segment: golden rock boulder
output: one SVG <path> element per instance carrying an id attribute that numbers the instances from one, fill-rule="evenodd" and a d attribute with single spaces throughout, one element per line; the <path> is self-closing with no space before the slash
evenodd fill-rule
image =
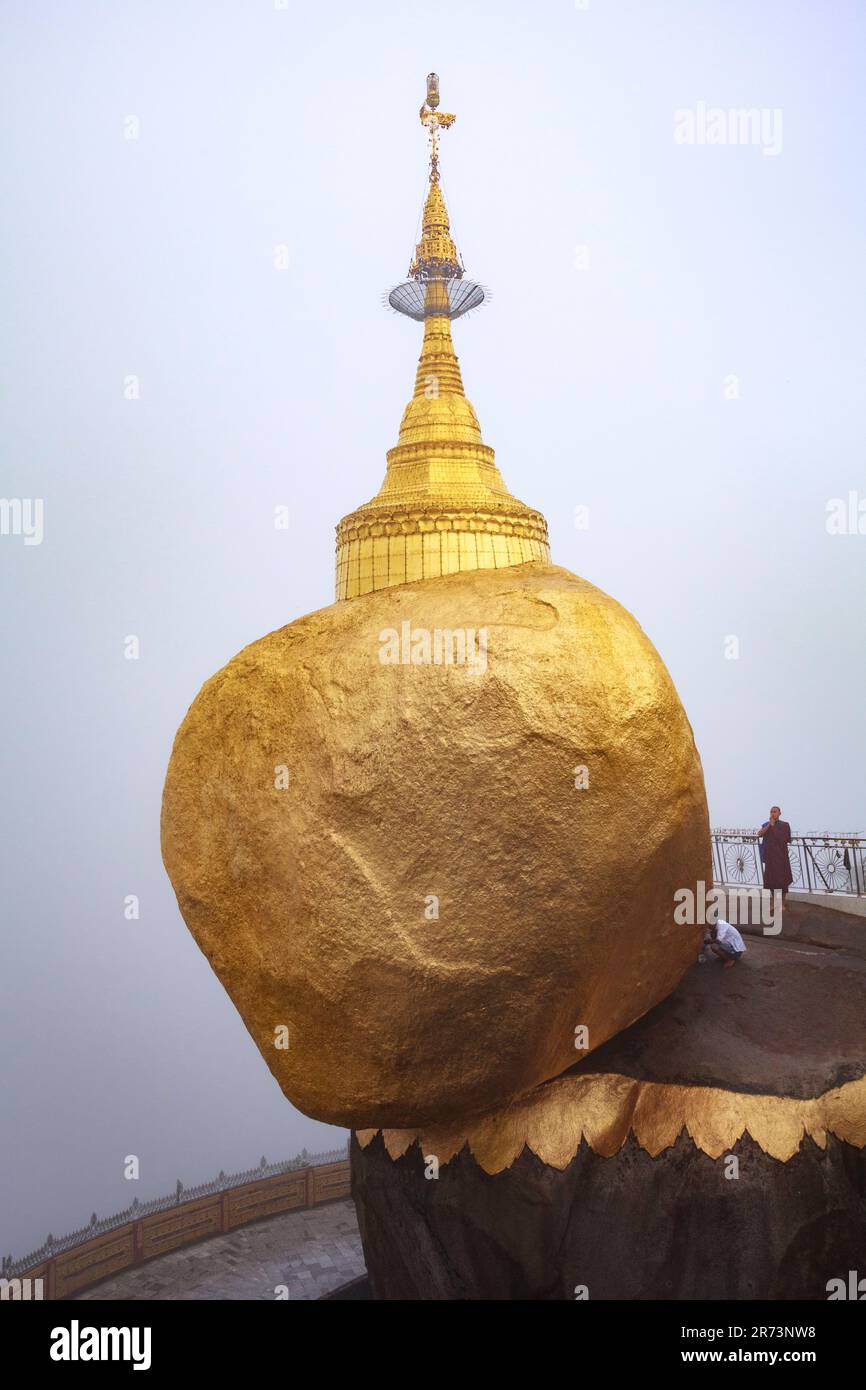
<path id="1" fill-rule="evenodd" d="M 709 828 L 702 772 L 692 732 L 668 673 L 636 621 L 612 598 L 561 568 L 533 563 L 497 570 L 476 570 L 372 592 L 311 614 L 249 645 L 203 687 L 177 734 L 164 792 L 162 850 L 183 917 L 228 991 L 287 1098 L 315 1118 L 359 1128 L 441 1125 L 496 1109 L 560 1073 L 597 1046 L 666 997 L 695 958 L 702 929 L 674 924 L 675 891 L 711 879 Z"/>

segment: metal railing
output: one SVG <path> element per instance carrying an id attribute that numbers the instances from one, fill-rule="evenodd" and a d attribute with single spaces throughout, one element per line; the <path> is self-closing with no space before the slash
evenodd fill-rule
<path id="1" fill-rule="evenodd" d="M 866 837 L 855 834 L 813 833 L 792 834 L 789 855 L 793 877 L 790 891 L 817 894 L 840 894 L 859 897 L 866 896 Z M 715 883 L 726 886 L 762 886 L 763 878 L 758 836 L 755 829 L 735 829 L 719 828 L 712 831 L 713 866 Z"/>
<path id="2" fill-rule="evenodd" d="M 290 1172 L 343 1161 L 347 1156 L 347 1144 L 340 1148 L 309 1155 L 305 1149 L 294 1158 L 270 1164 L 262 1157 L 258 1167 L 232 1174 L 220 1173 L 217 1179 L 188 1189 L 178 1180 L 174 1193 L 142 1203 L 136 1197 L 128 1208 L 100 1220 L 94 1212 L 86 1226 L 59 1238 L 49 1234 L 41 1247 L 14 1261 L 11 1256 L 4 1256 L 0 1264 L 0 1277 L 14 1278 L 44 1261 L 95 1237 L 157 1212 L 166 1210 L 252 1182 Z"/>

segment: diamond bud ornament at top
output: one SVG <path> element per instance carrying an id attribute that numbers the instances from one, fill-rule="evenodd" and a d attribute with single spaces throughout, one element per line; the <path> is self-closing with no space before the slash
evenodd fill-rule
<path id="1" fill-rule="evenodd" d="M 393 309 L 424 324 L 416 381 L 379 492 L 337 525 L 336 602 L 255 641 L 205 684 L 178 730 L 166 779 L 162 818 L 163 856 L 185 921 L 219 976 L 287 1098 L 312 1117 L 359 1128 L 453 1122 L 499 1108 L 574 1065 L 576 1028 L 591 1051 L 666 997 L 695 958 L 703 928 L 675 924 L 675 890 L 711 879 L 709 828 L 702 770 L 688 721 L 662 660 L 631 614 L 591 584 L 550 563 L 545 517 L 510 494 L 467 397 L 452 340 L 451 322 L 482 303 L 486 292 L 465 277 L 440 185 L 439 136 L 456 118 L 439 111 L 438 79 L 431 73 L 421 119 L 430 139 L 429 186 L 409 278 L 388 295 Z"/>

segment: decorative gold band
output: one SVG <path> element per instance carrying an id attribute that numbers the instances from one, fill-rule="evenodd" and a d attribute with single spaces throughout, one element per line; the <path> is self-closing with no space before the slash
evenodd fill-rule
<path id="1" fill-rule="evenodd" d="M 583 1138 L 598 1155 L 613 1157 L 631 1132 L 641 1147 L 653 1157 L 674 1144 L 684 1127 L 697 1148 L 715 1159 L 724 1155 L 745 1132 L 770 1156 L 784 1163 L 794 1156 L 806 1136 L 825 1149 L 828 1132 L 858 1149 L 866 1146 L 866 1076 L 809 1099 L 740 1093 L 717 1088 L 641 1081 L 615 1074 L 565 1076 L 540 1088 L 522 1100 L 460 1131 L 382 1130 L 386 1149 L 393 1160 L 400 1157 L 418 1139 L 424 1156 L 435 1155 L 443 1165 L 467 1144 L 477 1163 L 488 1173 L 497 1173 L 511 1165 L 526 1145 L 547 1166 L 563 1170 L 575 1155 Z M 356 1131 L 359 1143 L 365 1148 L 379 1130 Z"/>
<path id="2" fill-rule="evenodd" d="M 541 513 L 518 509 L 512 498 L 510 509 L 444 508 L 364 508 L 343 519 L 337 529 L 336 598 L 351 598 L 374 590 L 470 569 L 499 568 L 534 561 L 544 564 L 551 562 L 546 523 Z"/>

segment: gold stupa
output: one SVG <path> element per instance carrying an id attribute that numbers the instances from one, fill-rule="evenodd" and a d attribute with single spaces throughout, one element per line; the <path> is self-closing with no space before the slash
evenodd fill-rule
<path id="1" fill-rule="evenodd" d="M 493 449 L 483 442 L 476 413 L 466 395 L 452 340 L 451 320 L 484 302 L 481 287 L 465 281 L 463 265 L 452 237 L 449 218 L 440 184 L 438 135 L 456 120 L 453 114 L 439 112 L 438 77 L 431 73 L 421 118 L 430 138 L 429 189 L 422 214 L 422 234 L 409 270 L 410 283 L 391 292 L 390 302 L 397 311 L 424 320 L 424 333 L 413 395 L 403 414 L 397 445 L 387 453 L 387 473 L 377 496 L 341 520 L 337 530 L 336 598 L 350 598 L 385 587 L 480 568 L 502 568 L 530 561 L 549 562 L 550 555 L 545 517 L 512 497 L 497 468 Z"/>
<path id="2" fill-rule="evenodd" d="M 438 83 L 431 77 L 421 117 L 433 146 L 422 233 L 406 282 L 390 292 L 391 305 L 425 325 L 416 383 L 380 493 L 338 524 L 336 602 L 254 642 L 204 685 L 177 734 L 164 788 L 162 851 L 185 921 L 223 982 L 287 1098 L 316 1118 L 357 1127 L 463 1126 L 524 1096 L 575 1063 L 577 1043 L 591 1051 L 668 995 L 695 957 L 703 928 L 676 925 L 674 893 L 711 877 L 709 828 L 702 772 L 690 727 L 665 666 L 633 617 L 593 585 L 550 563 L 545 519 L 509 494 L 465 394 L 451 339 L 451 320 L 484 301 L 484 289 L 467 279 L 454 244 L 438 178 L 438 133 L 455 119 L 438 111 Z"/>

